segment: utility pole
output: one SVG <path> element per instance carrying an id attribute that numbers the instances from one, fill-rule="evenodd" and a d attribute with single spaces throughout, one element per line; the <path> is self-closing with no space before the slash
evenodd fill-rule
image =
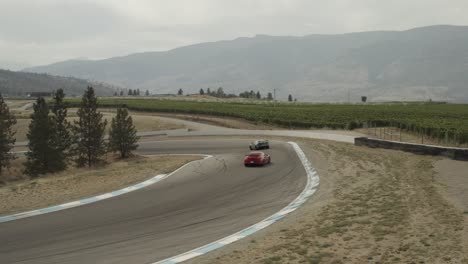
<path id="1" fill-rule="evenodd" d="M 274 104 L 274 108 L 276 105 L 276 88 L 274 88 L 273 91 Z"/>

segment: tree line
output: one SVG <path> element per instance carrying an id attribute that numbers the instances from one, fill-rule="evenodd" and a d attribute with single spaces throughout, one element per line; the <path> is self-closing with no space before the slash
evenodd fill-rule
<path id="1" fill-rule="evenodd" d="M 129 96 L 141 96 L 141 92 L 140 89 L 128 89 L 126 93 Z M 124 96 L 125 94 L 124 90 L 119 90 L 121 91 L 115 91 L 113 95 L 116 96 Z M 150 96 L 150 94 L 149 90 L 146 90 L 144 94 L 144 96 Z"/>
<path id="2" fill-rule="evenodd" d="M 32 177 L 36 177 L 42 174 L 63 171 L 72 163 L 79 167 L 91 167 L 101 162 L 104 154 L 108 152 L 114 152 L 119 153 L 120 158 L 127 158 L 138 147 L 137 142 L 139 138 L 131 116 L 129 116 L 127 108 L 118 107 L 116 116 L 112 118 L 108 142 L 104 140 L 107 122 L 98 110 L 98 101 L 93 88 L 88 86 L 83 96 L 77 113 L 78 119 L 71 123 L 67 120 L 67 108 L 64 102 L 65 95 L 62 89 L 56 91 L 50 104 L 43 98 L 39 97 L 34 104 L 27 135 L 28 141 L 28 149 L 24 166 L 24 172 Z M 16 123 L 16 119 L 10 112 L 6 103 L 0 93 L 0 175 L 4 169 L 9 167 L 12 160 L 16 158 L 12 150 L 16 141 L 13 127 Z"/>
<path id="3" fill-rule="evenodd" d="M 247 98 L 261 100 L 263 99 L 268 100 L 274 100 L 273 94 L 270 92 L 268 92 L 266 97 L 263 97 L 260 92 L 260 91 L 255 92 L 252 90 L 250 91 L 246 91 L 239 94 L 239 97 L 243 98 Z M 297 99 L 294 99 L 291 94 L 289 94 L 287 100 L 290 102 L 297 101 Z"/>
<path id="4" fill-rule="evenodd" d="M 271 92 L 267 93 L 267 95 L 264 99 L 262 96 L 260 92 L 260 91 L 255 92 L 252 90 L 250 91 L 246 91 L 239 94 L 239 97 L 244 98 L 257 99 L 259 100 L 263 98 L 263 99 L 270 100 L 274 100 L 273 95 Z"/>
<path id="5" fill-rule="evenodd" d="M 208 95 L 213 97 L 222 98 L 232 98 L 237 96 L 234 94 L 226 94 L 222 86 L 217 89 L 211 90 L 211 88 L 207 88 L 206 92 L 202 87 L 199 91 L 199 94 L 202 95 Z"/>
<path id="6" fill-rule="evenodd" d="M 208 95 L 213 97 L 224 98 L 231 98 L 236 97 L 262 100 L 260 99 L 270 100 L 274 100 L 273 96 L 274 95 L 270 92 L 267 93 L 266 97 L 263 97 L 259 90 L 256 92 L 252 90 L 250 91 L 241 92 L 238 96 L 234 94 L 226 94 L 224 91 L 223 87 L 219 87 L 218 89 L 214 90 L 209 89 L 208 87 L 206 91 L 202 88 L 200 88 L 199 93 L 199 95 Z M 290 93 L 287 98 L 289 102 L 296 101 L 298 99 L 294 99 Z M 177 95 L 182 96 L 184 93 L 183 89 L 180 88 L 177 93 Z"/>

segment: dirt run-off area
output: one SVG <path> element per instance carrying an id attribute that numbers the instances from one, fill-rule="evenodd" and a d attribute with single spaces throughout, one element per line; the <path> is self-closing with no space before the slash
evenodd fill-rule
<path id="1" fill-rule="evenodd" d="M 114 158 L 108 158 L 108 164 L 93 168 L 70 168 L 63 172 L 49 175 L 45 175 L 35 179 L 31 179 L 22 175 L 21 168 L 24 161 L 24 156 L 21 156 L 13 162 L 10 173 L 0 178 L 0 215 L 12 214 L 45 207 L 69 202 L 113 191 L 130 186 L 148 179 L 160 174 L 170 173 L 185 164 L 191 161 L 203 158 L 199 156 L 180 156 L 172 155 L 170 156 L 136 156 L 126 160 L 118 160 Z M 16 181 L 12 178 L 15 177 Z"/>
<path id="2" fill-rule="evenodd" d="M 422 156 L 391 150 L 372 149 L 328 141 L 304 139 L 282 139 L 297 141 L 321 176 L 319 190 L 300 208 L 279 222 L 247 238 L 206 255 L 193 259 L 191 263 L 328 263 L 467 263 L 467 237 L 466 208 L 460 208 L 453 205 L 461 186 L 468 187 L 468 163 L 458 163 L 458 167 L 451 172 L 451 176 L 447 176 L 446 170 L 438 171 L 439 166 L 447 166 L 444 159 Z M 457 201 L 466 206 L 467 201 Z"/>

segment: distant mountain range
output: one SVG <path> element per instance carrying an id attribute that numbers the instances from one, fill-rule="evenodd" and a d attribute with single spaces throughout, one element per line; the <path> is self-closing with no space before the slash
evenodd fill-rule
<path id="1" fill-rule="evenodd" d="M 5 70 L 0 70 L 0 93 L 6 96 L 25 96 L 33 92 L 51 92 L 60 88 L 64 89 L 67 96 L 81 96 L 86 88 L 92 85 L 95 89 L 97 94 L 102 96 L 107 95 L 111 95 L 115 92 L 115 87 L 104 83 L 92 82 L 72 77 L 62 77 L 45 74 L 30 73 L 24 72 L 17 72 Z"/>
<path id="2" fill-rule="evenodd" d="M 237 93 L 247 90 L 259 90 L 264 94 L 276 89 L 280 99 L 285 99 L 289 93 L 301 101 L 348 101 L 359 101 L 362 96 L 368 96 L 370 101 L 387 101 L 396 100 L 419 101 L 425 100 L 468 101 L 468 26 L 431 26 L 404 31 L 385 31 L 354 33 L 335 35 L 310 35 L 302 37 L 280 37 L 261 35 L 251 38 L 239 38 L 234 40 L 205 43 L 183 47 L 164 52 L 147 52 L 101 60 L 78 60 L 66 61 L 44 66 L 28 68 L 23 71 L 75 77 L 105 82 L 130 88 L 148 89 L 156 93 L 176 93 L 180 87 L 187 93 L 196 92 L 201 88 L 212 88 L 223 87 L 227 93 Z"/>

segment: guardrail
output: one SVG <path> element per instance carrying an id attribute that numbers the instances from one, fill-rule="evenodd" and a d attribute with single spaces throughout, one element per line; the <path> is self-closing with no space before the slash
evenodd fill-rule
<path id="1" fill-rule="evenodd" d="M 359 137 L 355 138 L 355 142 L 354 142 L 356 146 L 365 146 L 373 148 L 381 148 L 399 150 L 413 153 L 422 155 L 443 156 L 456 160 L 468 161 L 468 148 L 461 148 L 445 147 L 439 146 L 408 143 L 376 139 L 373 139 L 365 137 Z"/>

